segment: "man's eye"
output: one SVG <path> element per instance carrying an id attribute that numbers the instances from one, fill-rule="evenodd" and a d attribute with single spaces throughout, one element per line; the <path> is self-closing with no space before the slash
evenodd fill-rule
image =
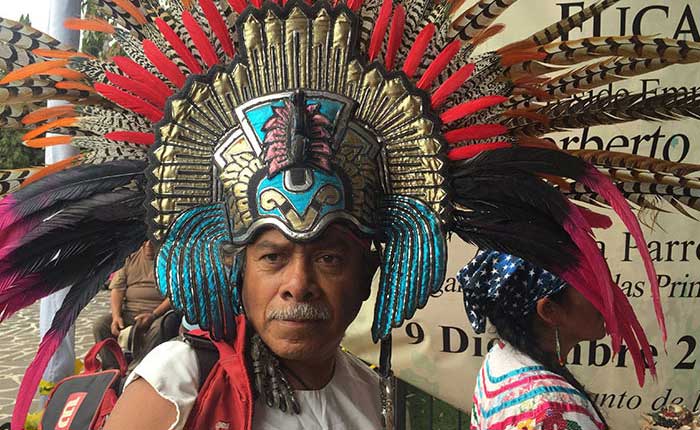
<path id="1" fill-rule="evenodd" d="M 329 255 L 323 255 L 320 259 L 324 264 L 335 265 L 333 264 L 338 264 L 342 261 L 341 256 L 337 255 L 327 254 Z"/>
<path id="2" fill-rule="evenodd" d="M 271 254 L 267 254 L 263 255 L 262 259 L 268 262 L 269 262 L 273 263 L 278 262 L 281 260 L 281 256 L 280 254 L 272 253 Z"/>

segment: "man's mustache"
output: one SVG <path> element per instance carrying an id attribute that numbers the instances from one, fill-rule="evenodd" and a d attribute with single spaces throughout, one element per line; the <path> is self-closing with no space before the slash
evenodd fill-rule
<path id="1" fill-rule="evenodd" d="M 267 320 L 285 320 L 298 321 L 319 320 L 324 321 L 330 319 L 330 312 L 326 306 L 321 304 L 313 305 L 309 303 L 302 303 L 286 308 L 270 310 L 267 314 Z"/>

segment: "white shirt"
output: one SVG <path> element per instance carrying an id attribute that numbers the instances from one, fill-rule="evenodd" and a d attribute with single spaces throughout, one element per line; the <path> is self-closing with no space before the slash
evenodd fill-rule
<path id="1" fill-rule="evenodd" d="M 327 430 L 364 430 L 381 429 L 381 416 L 379 386 L 379 377 L 360 360 L 339 350 L 336 361 L 334 374 L 330 382 L 320 390 L 296 390 L 295 394 L 302 413 L 297 415 L 287 414 L 267 406 L 259 398 L 254 405 L 252 430 Z M 195 351 L 188 344 L 178 341 L 170 341 L 160 345 L 150 352 L 128 377 L 125 387 L 139 376 L 147 381 L 162 397 L 174 404 L 177 412 L 176 421 L 171 424 L 168 430 L 182 430 L 196 399 L 199 387 L 199 369 Z"/>

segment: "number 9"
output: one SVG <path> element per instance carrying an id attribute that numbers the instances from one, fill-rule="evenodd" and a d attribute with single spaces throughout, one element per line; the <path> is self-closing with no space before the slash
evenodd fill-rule
<path id="1" fill-rule="evenodd" d="M 425 336 L 423 328 L 419 324 L 415 322 L 411 322 L 406 325 L 406 333 L 408 337 L 415 340 L 410 344 L 417 344 L 423 341 Z"/>

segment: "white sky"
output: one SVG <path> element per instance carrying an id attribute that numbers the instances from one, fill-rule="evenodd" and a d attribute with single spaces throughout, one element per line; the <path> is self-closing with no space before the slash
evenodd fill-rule
<path id="1" fill-rule="evenodd" d="M 32 23 L 32 26 L 40 30 L 44 31 L 48 25 L 49 7 L 51 0 L 0 0 L 0 17 L 11 19 L 17 21 L 22 14 L 28 14 Z"/>

